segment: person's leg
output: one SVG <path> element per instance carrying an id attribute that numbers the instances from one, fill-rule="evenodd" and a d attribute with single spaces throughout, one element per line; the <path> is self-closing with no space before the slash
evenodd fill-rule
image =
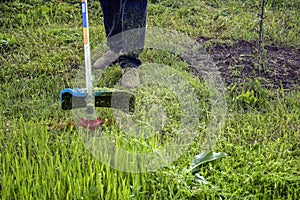
<path id="1" fill-rule="evenodd" d="M 102 9 L 102 11 L 104 18 L 104 25 L 106 33 L 107 40 L 107 44 L 111 50 L 117 53 L 121 52 L 122 46 L 122 39 L 121 35 L 122 31 L 122 10 L 121 3 L 123 3 L 119 0 L 100 0 L 100 4 Z"/>
<path id="2" fill-rule="evenodd" d="M 106 33 L 106 41 L 109 48 L 109 52 L 108 50 L 102 57 L 97 59 L 93 64 L 93 69 L 100 69 L 104 70 L 105 68 L 113 63 L 117 62 L 120 55 L 119 54 L 123 47 L 122 34 L 122 6 L 121 8 L 122 2 L 119 0 L 100 0 L 100 6 L 101 4 L 102 11 L 104 18 L 104 25 Z"/>
<path id="3" fill-rule="evenodd" d="M 119 59 L 119 63 L 122 69 L 127 68 L 136 68 L 140 66 L 141 62 L 139 56 L 144 46 L 145 34 L 146 22 L 147 4 L 147 0 L 122 0 L 122 16 L 121 23 L 122 21 L 122 26 L 123 50 L 124 54 L 120 55 Z"/>

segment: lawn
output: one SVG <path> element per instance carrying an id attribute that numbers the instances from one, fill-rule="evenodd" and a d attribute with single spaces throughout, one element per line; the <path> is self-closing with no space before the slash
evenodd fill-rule
<path id="1" fill-rule="evenodd" d="M 147 29 L 164 28 L 164 30 L 174 30 L 199 43 L 210 57 L 218 70 L 217 76 L 223 81 L 220 85 L 225 103 L 214 112 L 213 94 L 199 67 L 181 57 L 160 49 L 145 49 L 141 56 L 143 63 L 152 63 L 159 68 L 142 68 L 141 74 L 149 81 L 156 76 L 158 88 L 152 84 L 139 88 L 136 93 L 138 114 L 132 118 L 140 125 L 134 128 L 120 125 L 116 119 L 129 116 L 106 108 L 97 108 L 97 113 L 104 119 L 102 134 L 117 146 L 131 152 L 147 153 L 157 150 L 159 145 L 165 146 L 172 142 L 182 128 L 182 121 L 186 122 L 184 126 L 194 138 L 185 150 L 176 156 L 176 148 L 172 151 L 174 158 L 168 165 L 151 171 L 140 173 L 132 172 L 128 161 L 137 162 L 126 157 L 115 157 L 106 163 L 97 157 L 100 153 L 87 148 L 86 131 L 77 126 L 81 111 L 63 111 L 60 106 L 59 97 L 60 91 L 65 88 L 74 88 L 81 84 L 83 73 L 82 69 L 84 57 L 81 22 L 81 2 L 73 0 L 35 0 L 13 1 L 5 0 L 0 3 L 0 172 L 0 199 L 292 199 L 300 199 L 300 19 L 300 4 L 298 0 L 279 0 L 268 2 L 264 22 L 265 69 L 260 69 L 257 57 L 257 47 L 259 24 L 260 0 L 216 0 L 191 1 L 167 0 L 149 0 L 147 19 Z M 206 150 L 203 146 L 206 138 L 211 134 L 210 123 L 216 113 L 220 114 L 222 125 L 217 129 L 218 139 L 208 147 L 214 152 L 225 152 L 227 156 L 201 165 L 194 170 L 190 170 L 194 157 Z M 98 1 L 90 0 L 89 5 L 91 50 L 95 56 L 99 46 L 105 44 L 105 34 L 101 9 Z M 122 72 L 116 64 L 101 73 L 97 72 L 95 85 L 99 87 L 117 87 Z M 142 133 L 150 135 L 144 138 L 134 135 L 142 124 L 149 129 Z M 158 162 L 153 156 L 153 163 L 158 164 L 165 156 L 157 152 Z M 187 108 L 188 114 L 181 107 L 196 105 L 196 111 Z M 165 115 L 168 119 L 158 121 L 154 120 Z M 195 120 L 196 126 L 189 122 Z M 172 76 L 177 83 L 171 81 Z"/>

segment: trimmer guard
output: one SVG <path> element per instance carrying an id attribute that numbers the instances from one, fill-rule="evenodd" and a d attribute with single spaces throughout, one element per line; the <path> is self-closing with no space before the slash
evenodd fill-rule
<path id="1" fill-rule="evenodd" d="M 126 112 L 134 112 L 135 98 L 135 96 L 131 93 L 127 91 L 103 88 L 96 88 L 93 93 L 95 98 L 95 107 L 103 107 L 114 108 L 122 110 Z M 67 88 L 60 92 L 60 99 L 61 105 L 63 110 L 68 110 L 80 108 L 86 108 L 86 104 L 87 90 L 85 89 L 81 89 L 77 88 L 73 89 Z"/>

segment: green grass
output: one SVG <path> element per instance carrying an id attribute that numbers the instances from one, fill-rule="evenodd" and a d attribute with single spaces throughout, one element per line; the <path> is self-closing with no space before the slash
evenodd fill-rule
<path id="1" fill-rule="evenodd" d="M 60 110 L 59 93 L 64 87 L 76 87 L 74 79 L 79 68 L 83 62 L 82 32 L 81 28 L 80 1 L 50 1 L 9 1 L 0 4 L 0 138 L 0 199 L 298 199 L 300 192 L 300 101 L 300 92 L 295 90 L 287 93 L 283 90 L 270 91 L 263 88 L 255 81 L 233 88 L 227 88 L 226 94 L 228 110 L 220 138 L 213 148 L 214 151 L 228 153 L 228 157 L 203 165 L 199 172 L 209 183 L 202 186 L 193 175 L 187 172 L 195 155 L 200 153 L 203 136 L 207 130 L 206 122 L 210 113 L 207 88 L 203 82 L 186 71 L 187 65 L 179 61 L 172 55 L 156 51 L 144 51 L 141 58 L 145 62 L 160 63 L 174 67 L 193 86 L 202 106 L 200 123 L 195 139 L 188 150 L 169 166 L 155 172 L 143 173 L 128 173 L 113 169 L 97 160 L 85 146 L 82 140 L 82 132 L 75 126 L 72 113 Z M 148 9 L 148 27 L 163 27 L 184 32 L 194 39 L 199 35 L 213 38 L 221 42 L 242 39 L 249 41 L 257 41 L 259 1 L 209 1 L 189 1 L 151 0 Z M 141 116 L 136 116 L 143 120 L 147 114 L 148 104 L 163 103 L 167 112 L 172 118 L 168 120 L 163 130 L 147 140 L 127 137 L 112 119 L 113 113 L 108 109 L 98 109 L 108 124 L 103 131 L 120 146 L 129 150 L 150 151 L 159 143 L 167 145 L 178 129 L 180 113 L 176 99 L 164 88 L 150 87 L 139 92 Z M 266 42 L 299 48 L 299 26 L 299 2 L 279 0 L 268 6 L 266 22 Z M 91 45 L 93 49 L 105 40 L 102 15 L 98 1 L 90 1 Z M 120 77 L 120 70 L 115 66 L 103 73 L 103 79 L 98 85 L 112 86 Z"/>

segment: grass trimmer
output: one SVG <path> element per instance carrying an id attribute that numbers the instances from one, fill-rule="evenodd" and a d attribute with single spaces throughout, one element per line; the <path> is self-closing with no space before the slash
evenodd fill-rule
<path id="1" fill-rule="evenodd" d="M 85 64 L 85 68 L 86 88 L 81 89 L 77 88 L 73 89 L 67 88 L 61 91 L 60 95 L 60 99 L 61 105 L 63 110 L 68 110 L 80 108 L 85 108 L 85 113 L 84 117 L 80 119 L 80 125 L 85 128 L 93 130 L 102 125 L 103 122 L 101 118 L 97 117 L 95 107 L 105 107 L 121 109 L 130 112 L 134 111 L 134 103 L 135 99 L 134 95 L 128 92 L 114 89 L 106 88 L 93 88 L 92 77 L 91 56 L 90 52 L 89 37 L 88 12 L 87 5 L 87 0 L 82 0 L 82 16 L 83 28 L 84 42 Z"/>

